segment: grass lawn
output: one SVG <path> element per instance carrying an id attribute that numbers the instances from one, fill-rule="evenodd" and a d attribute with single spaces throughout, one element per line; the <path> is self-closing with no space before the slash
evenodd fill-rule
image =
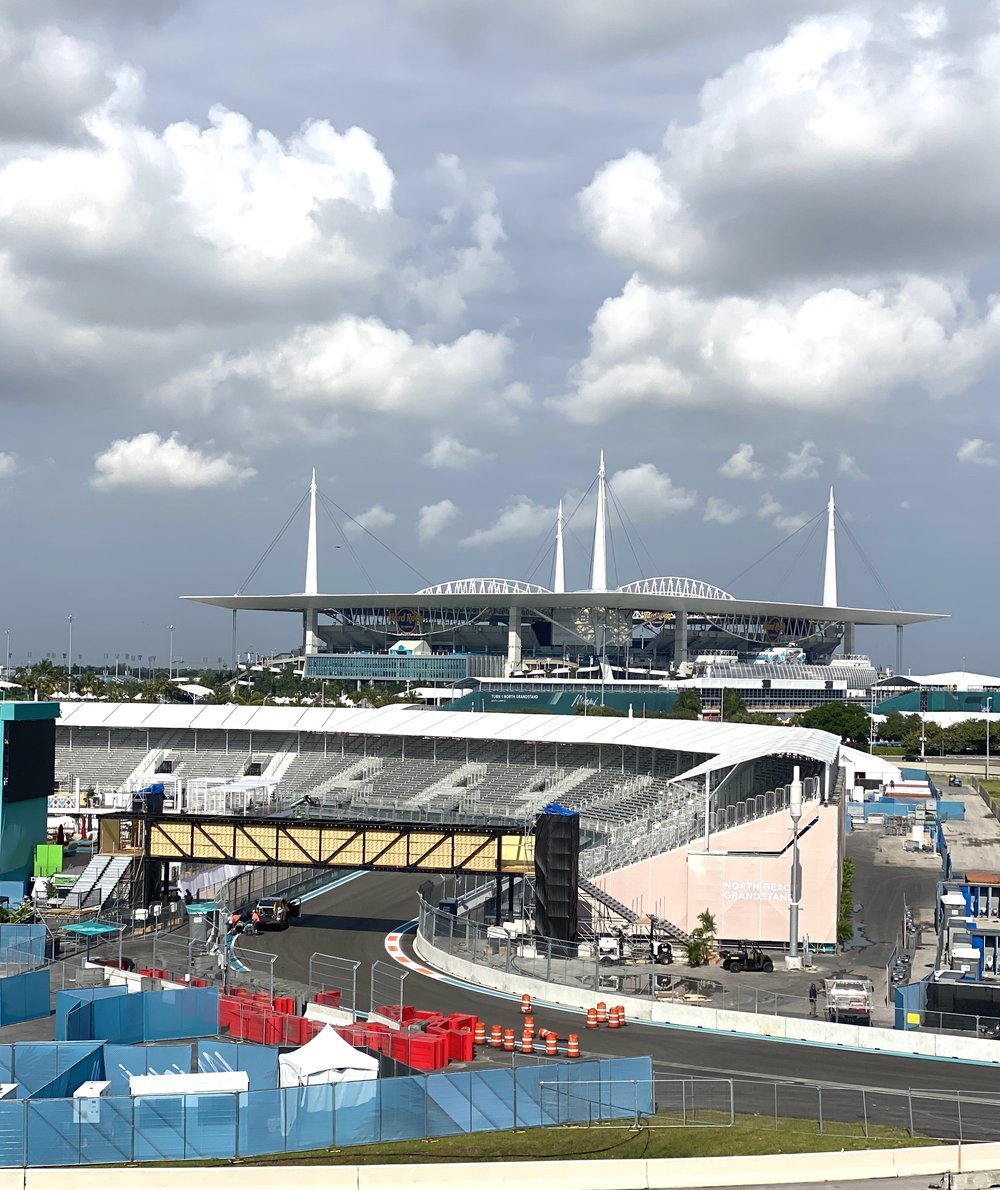
<path id="1" fill-rule="evenodd" d="M 670 1119 L 652 1119 L 638 1130 L 618 1125 L 542 1128 L 511 1132 L 485 1133 L 251 1158 L 241 1163 L 258 1166 L 285 1165 L 351 1165 L 564 1159 L 680 1158 L 898 1148 L 936 1144 L 931 1138 L 910 1136 L 904 1129 L 872 1126 L 869 1137 L 850 1135 L 859 1126 L 830 1123 L 822 1135 L 815 1121 L 779 1117 L 777 1130 L 773 1116 L 739 1116 L 731 1127 L 669 1127 Z"/>
<path id="2" fill-rule="evenodd" d="M 994 779 L 986 780 L 980 777 L 979 781 L 983 788 L 986 789 L 994 801 L 1000 801 L 1000 780 Z"/>

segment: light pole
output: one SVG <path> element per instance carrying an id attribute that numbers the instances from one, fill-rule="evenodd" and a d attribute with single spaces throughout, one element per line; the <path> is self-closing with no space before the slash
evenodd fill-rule
<path id="1" fill-rule="evenodd" d="M 11 632 L 10 628 L 6 628 L 6 645 L 5 660 L 4 675 L 5 679 L 9 677 L 10 663 L 10 646 Z"/>
<path id="2" fill-rule="evenodd" d="M 992 708 L 992 695 L 985 700 L 986 718 L 986 748 L 985 779 L 990 780 L 990 716 Z"/>
<path id="3" fill-rule="evenodd" d="M 73 656 L 73 614 L 68 615 L 68 632 L 69 636 L 68 643 L 68 656 L 67 693 L 71 692 L 72 684 Z"/>
<path id="4" fill-rule="evenodd" d="M 169 652 L 168 675 L 168 680 L 172 680 L 173 676 L 173 662 L 174 652 L 173 641 L 174 627 L 171 623 L 169 626 L 169 635 L 170 639 Z"/>
<path id="5" fill-rule="evenodd" d="M 789 957 L 794 960 L 798 958 L 799 918 L 799 869 L 798 828 L 802 815 L 802 782 L 800 778 L 800 768 L 796 765 L 793 769 L 793 778 L 789 788 L 789 810 L 793 829 L 792 866 L 790 888 L 789 929 Z"/>

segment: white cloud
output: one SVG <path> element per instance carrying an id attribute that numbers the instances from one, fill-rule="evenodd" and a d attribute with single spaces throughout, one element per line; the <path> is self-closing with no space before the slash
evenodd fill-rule
<path id="1" fill-rule="evenodd" d="M 737 449 L 719 468 L 719 473 L 726 478 L 736 479 L 761 480 L 767 473 L 766 468 L 754 460 L 755 449 L 752 444 L 742 443 Z"/>
<path id="2" fill-rule="evenodd" d="M 770 522 L 773 527 L 790 535 L 813 519 L 808 513 L 788 513 L 780 502 L 776 500 L 771 493 L 764 493 L 761 498 L 757 513 L 758 518 Z"/>
<path id="3" fill-rule="evenodd" d="M 8 478 L 15 474 L 18 468 L 17 457 L 9 452 L 0 452 L 0 479 Z"/>
<path id="4" fill-rule="evenodd" d="M 719 497 L 709 496 L 706 502 L 703 517 L 703 521 L 729 525 L 743 517 L 745 511 L 742 507 L 731 504 Z"/>
<path id="5" fill-rule="evenodd" d="M 1000 352 L 1000 309 L 992 303 L 986 315 L 978 315 L 964 285 L 916 278 L 859 293 L 841 286 L 782 298 L 704 297 L 680 288 L 658 289 L 632 277 L 620 295 L 604 302 L 591 325 L 589 354 L 572 373 L 573 390 L 555 402 L 574 422 L 593 423 L 619 416 L 629 407 L 738 407 L 763 412 L 777 408 L 816 411 L 866 405 L 902 386 L 919 386 L 933 396 L 953 395 L 963 390 Z"/>
<path id="6" fill-rule="evenodd" d="M 501 249 L 506 237 L 496 192 L 490 187 L 472 185 L 457 156 L 442 153 L 437 160 L 438 169 L 453 200 L 439 212 L 439 222 L 424 239 L 424 256 L 403 270 L 402 283 L 412 294 L 428 317 L 440 322 L 453 322 L 466 312 L 468 297 L 491 289 L 508 287 L 511 279 L 509 267 Z M 468 214 L 471 243 L 454 243 L 454 229 L 460 224 L 463 214 Z"/>
<path id="7" fill-rule="evenodd" d="M 446 435 L 436 439 L 429 450 L 422 456 L 421 461 L 427 466 L 435 469 L 468 470 L 484 460 L 496 457 L 477 448 L 468 446 L 453 437 Z"/>
<path id="8" fill-rule="evenodd" d="M 230 454 L 212 455 L 182 443 L 174 433 L 165 439 L 154 432 L 146 432 L 129 439 L 118 439 L 95 458 L 95 473 L 91 480 L 92 486 L 105 490 L 125 488 L 154 489 L 195 489 L 237 486 L 256 475 L 256 471 Z"/>
<path id="9" fill-rule="evenodd" d="M 460 509 L 449 499 L 444 499 L 439 502 L 421 507 L 418 513 L 417 526 L 418 539 L 422 543 L 428 542 L 436 537 L 460 515 Z"/>
<path id="10" fill-rule="evenodd" d="M 113 84 L 96 47 L 49 26 L 21 29 L 7 24 L 0 15 L 0 142 L 44 142 L 78 140 L 85 133 L 81 117 L 111 95 Z"/>
<path id="11" fill-rule="evenodd" d="M 807 479 L 811 480 L 818 478 L 823 461 L 819 455 L 814 442 L 806 440 L 798 451 L 786 451 L 787 464 L 781 475 L 781 479 L 790 480 Z"/>
<path id="12" fill-rule="evenodd" d="M 142 78 L 129 67 L 113 69 L 77 38 L 52 35 L 42 54 L 47 102 L 63 104 L 64 114 L 50 120 L 43 101 L 24 99 L 22 75 L 0 69 L 0 141 L 4 136 L 4 77 L 11 81 L 24 141 L 0 153 L 0 390 L 14 391 L 28 373 L 40 392 L 62 393 L 70 373 L 80 395 L 131 401 L 137 391 L 206 415 L 226 404 L 226 427 L 249 441 L 272 440 L 310 427 L 286 407 L 301 401 L 326 405 L 325 431 L 354 430 L 369 410 L 422 419 L 433 429 L 436 417 L 459 411 L 496 422 L 527 401 L 526 390 L 506 376 L 511 343 L 506 336 L 472 329 L 460 337 L 399 328 L 431 314 L 439 321 L 462 314 L 468 296 L 502 282 L 504 231 L 495 192 L 471 182 L 456 157 L 442 158 L 431 185 L 446 190 L 448 205 L 428 221 L 396 214 L 394 172 L 371 135 L 359 127 L 337 130 L 327 120 L 313 119 L 283 138 L 218 105 L 202 124 L 187 120 L 153 128 L 142 119 Z M 29 29 L 6 42 L 0 29 L 0 68 L 16 47 L 35 47 L 41 35 Z M 355 426 L 345 424 L 348 409 L 359 415 Z"/>
<path id="13" fill-rule="evenodd" d="M 684 511 L 691 508 L 697 502 L 697 493 L 674 485 L 668 474 L 660 472 L 653 463 L 643 463 L 631 468 L 616 472 L 608 482 L 613 494 L 622 504 L 626 512 L 634 519 L 651 519 Z"/>
<path id="14" fill-rule="evenodd" d="M 997 459 L 992 455 L 993 444 L 980 438 L 965 439 L 956 452 L 957 459 L 963 463 L 990 466 L 997 466 Z"/>
<path id="15" fill-rule="evenodd" d="M 837 473 L 848 478 L 858 480 L 864 480 L 869 478 L 856 461 L 854 457 L 844 452 L 840 452 L 838 458 Z"/>
<path id="16" fill-rule="evenodd" d="M 449 343 L 422 342 L 373 318 L 345 317 L 331 324 L 304 327 L 276 345 L 230 357 L 218 356 L 208 364 L 178 378 L 159 393 L 162 400 L 203 406 L 228 405 L 277 436 L 291 429 L 334 434 L 359 422 L 368 425 L 373 416 L 418 422 L 483 420 L 492 424 L 510 423 L 529 399 L 523 385 L 508 382 L 506 372 L 512 344 L 507 337 L 474 330 Z"/>
<path id="17" fill-rule="evenodd" d="M 351 520 L 345 521 L 343 525 L 344 531 L 353 536 L 359 536 L 365 531 L 376 536 L 394 525 L 397 519 L 396 514 L 384 508 L 381 504 L 377 503 Z"/>
<path id="18" fill-rule="evenodd" d="M 460 544 L 464 546 L 490 546 L 505 542 L 536 538 L 553 527 L 556 515 L 556 509 L 536 504 L 526 496 L 514 497 L 501 512 L 495 522 L 489 527 L 477 530 L 461 540 Z"/>
<path id="19" fill-rule="evenodd" d="M 992 167 L 1000 106 L 1000 29 L 993 11 L 967 14 L 958 6 L 914 6 L 907 10 L 857 7 L 801 20 L 777 43 L 751 53 L 703 86 L 696 120 L 669 125 L 658 154 L 633 151 L 603 166 L 579 197 L 584 220 L 597 243 L 628 267 L 670 283 L 759 284 L 762 278 L 869 275 L 874 271 L 948 270 L 1000 247 L 996 210 L 1000 202 L 1000 175 Z"/>

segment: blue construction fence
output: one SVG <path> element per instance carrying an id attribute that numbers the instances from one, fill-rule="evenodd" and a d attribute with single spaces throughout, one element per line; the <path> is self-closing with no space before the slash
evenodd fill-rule
<path id="1" fill-rule="evenodd" d="M 132 993 L 124 986 L 118 985 L 58 992 L 56 996 L 56 1041 L 100 1040 L 109 1042 L 139 1044 L 145 1042 L 184 1038 L 215 1037 L 219 1031 L 218 988 L 194 988 Z"/>
<path id="2" fill-rule="evenodd" d="M 11 1167 L 230 1159 L 550 1125 L 635 1119 L 655 1113 L 651 1058 L 644 1057 L 567 1062 L 291 1088 L 252 1090 L 244 1093 L 130 1098 L 0 1100 L 0 1166 Z"/>
<path id="3" fill-rule="evenodd" d="M 47 931 L 43 924 L 2 924 L 0 928 L 0 965 L 41 966 L 46 960 Z"/>

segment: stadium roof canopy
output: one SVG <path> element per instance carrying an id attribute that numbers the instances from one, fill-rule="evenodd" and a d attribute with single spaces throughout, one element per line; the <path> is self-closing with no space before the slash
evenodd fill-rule
<path id="1" fill-rule="evenodd" d="M 334 733 L 405 737 L 654 748 L 705 755 L 706 760 L 683 776 L 691 776 L 770 755 L 801 757 L 827 764 L 835 764 L 840 746 L 839 736 L 813 729 L 681 720 L 467 712 L 437 712 L 401 706 L 372 709 L 172 705 L 166 704 L 74 703 L 63 707 L 58 728 L 169 729 Z"/>
<path id="2" fill-rule="evenodd" d="M 533 594 L 523 591 L 477 595 L 442 591 L 378 594 L 194 595 L 181 596 L 185 600 L 237 611 L 262 611 L 320 613 L 367 608 L 374 609 L 464 609 L 479 605 L 497 610 L 536 605 L 550 609 L 604 609 L 630 612 L 634 610 L 672 612 L 684 611 L 709 617 L 760 616 L 873 626 L 908 625 L 948 618 L 942 614 L 828 606 L 770 601 L 628 591 L 591 591 L 552 593 L 541 590 Z"/>

